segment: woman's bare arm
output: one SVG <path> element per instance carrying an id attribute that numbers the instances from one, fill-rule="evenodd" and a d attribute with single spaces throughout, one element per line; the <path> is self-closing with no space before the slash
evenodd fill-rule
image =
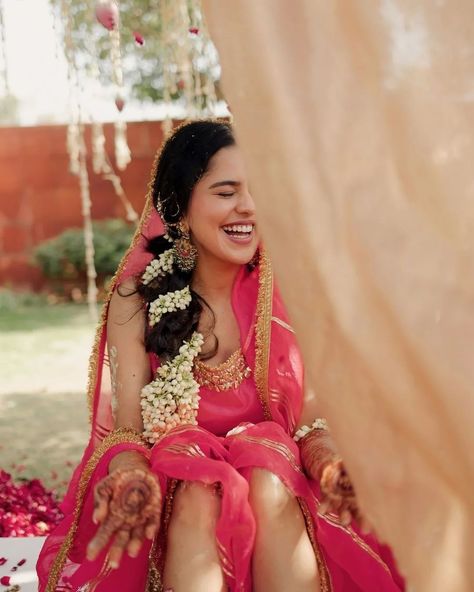
<path id="1" fill-rule="evenodd" d="M 115 427 L 132 427 L 141 433 L 143 429 L 140 401 L 140 393 L 143 387 L 150 382 L 151 376 L 149 358 L 144 345 L 144 334 L 146 319 L 144 306 L 140 296 L 136 293 L 134 279 L 128 279 L 114 291 L 109 306 L 107 326 L 107 344 L 113 397 L 115 401 Z M 128 452 L 117 455 L 111 462 L 109 467 L 111 471 L 118 467 L 123 468 L 128 465 L 145 464 L 146 460 L 139 453 Z"/>
<path id="2" fill-rule="evenodd" d="M 99 526 L 87 549 L 87 556 L 92 561 L 112 541 L 109 551 L 109 566 L 117 568 L 126 548 L 130 556 L 137 556 L 145 538 L 153 539 L 158 528 L 161 505 L 161 495 L 157 479 L 150 469 L 146 456 L 137 451 L 126 451 L 115 455 L 109 464 L 109 475 L 96 484 L 93 520 Z M 131 427 L 142 433 L 143 427 L 141 416 L 140 391 L 151 380 L 149 358 L 144 346 L 145 312 L 142 301 L 136 292 L 134 282 L 128 279 L 115 291 L 110 301 L 107 328 L 107 340 L 113 396 L 116 402 L 115 417 L 115 427 Z"/>

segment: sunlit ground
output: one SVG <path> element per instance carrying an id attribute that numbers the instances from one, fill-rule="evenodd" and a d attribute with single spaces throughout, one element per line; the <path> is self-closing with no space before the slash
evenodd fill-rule
<path id="1" fill-rule="evenodd" d="M 85 392 L 88 359 L 93 337 L 94 327 L 89 320 L 86 307 L 82 305 L 51 305 L 41 304 L 0 311 L 0 349 L 2 353 L 0 391 L 0 467 L 16 477 L 41 478 L 46 486 L 62 493 L 65 485 L 86 444 L 88 433 L 88 422 Z"/>

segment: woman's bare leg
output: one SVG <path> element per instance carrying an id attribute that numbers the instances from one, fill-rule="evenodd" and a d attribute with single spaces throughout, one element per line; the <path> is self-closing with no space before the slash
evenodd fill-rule
<path id="1" fill-rule="evenodd" d="M 224 592 L 226 589 L 218 555 L 215 534 L 215 529 L 220 509 L 220 499 L 214 491 L 213 487 L 197 482 L 185 482 L 179 487 L 174 497 L 173 509 L 168 531 L 167 551 L 164 575 L 164 589 L 170 588 L 175 592 Z"/>
<path id="2" fill-rule="evenodd" d="M 318 592 L 320 588 L 319 575 L 314 550 L 307 534 L 304 518 L 298 502 L 277 477 L 264 469 L 254 469 L 250 481 L 250 502 L 256 519 L 257 529 L 252 568 L 254 592 Z"/>

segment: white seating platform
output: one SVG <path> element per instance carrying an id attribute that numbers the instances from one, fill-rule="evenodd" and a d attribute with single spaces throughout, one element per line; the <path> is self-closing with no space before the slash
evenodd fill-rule
<path id="1" fill-rule="evenodd" d="M 19 585 L 21 592 L 37 592 L 36 562 L 41 548 L 45 539 L 44 537 L 32 537 L 20 538 L 13 537 L 9 538 L 0 538 L 0 557 L 4 557 L 8 560 L 4 565 L 0 566 L 0 577 L 5 576 L 10 576 L 10 586 Z M 14 572 L 11 572 L 12 567 L 16 566 L 21 559 L 26 559 L 26 562 Z M 1 586 L 1 590 L 7 590 L 7 587 Z"/>

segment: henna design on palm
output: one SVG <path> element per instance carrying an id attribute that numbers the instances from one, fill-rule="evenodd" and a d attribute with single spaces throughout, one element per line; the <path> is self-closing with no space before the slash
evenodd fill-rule
<path id="1" fill-rule="evenodd" d="M 93 560 L 105 547 L 113 536 L 114 538 L 109 554 L 109 565 L 114 568 L 118 566 L 125 548 L 131 556 L 137 556 L 145 537 L 152 540 L 158 528 L 161 506 L 161 496 L 159 486 L 156 478 L 150 471 L 142 469 L 117 469 L 97 484 L 95 491 L 95 507 L 93 519 L 100 524 L 96 534 L 89 544 L 87 551 L 87 558 Z"/>

